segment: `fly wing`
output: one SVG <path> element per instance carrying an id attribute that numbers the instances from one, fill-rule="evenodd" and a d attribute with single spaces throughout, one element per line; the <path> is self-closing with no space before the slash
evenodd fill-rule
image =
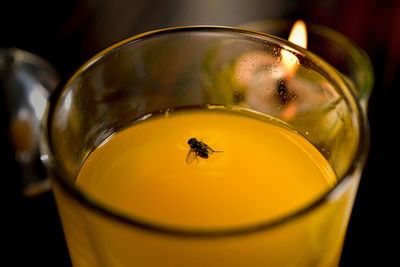
<path id="1" fill-rule="evenodd" d="M 187 164 L 191 164 L 196 158 L 197 160 L 197 155 L 195 150 L 194 149 L 190 149 L 186 157 L 186 162 Z"/>

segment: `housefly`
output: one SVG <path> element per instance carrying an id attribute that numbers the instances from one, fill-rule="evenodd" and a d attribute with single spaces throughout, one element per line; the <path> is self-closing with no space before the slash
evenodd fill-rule
<path id="1" fill-rule="evenodd" d="M 218 151 L 213 149 L 202 141 L 199 141 L 195 138 L 190 138 L 188 141 L 190 148 L 186 158 L 186 163 L 188 164 L 192 163 L 195 159 L 198 160 L 197 156 L 198 157 L 204 158 L 206 159 L 212 154 L 215 152 L 221 152 L 223 151 Z"/>

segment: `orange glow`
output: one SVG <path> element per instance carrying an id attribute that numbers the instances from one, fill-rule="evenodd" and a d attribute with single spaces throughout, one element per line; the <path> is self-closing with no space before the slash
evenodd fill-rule
<path id="1" fill-rule="evenodd" d="M 297 20 L 294 24 L 289 35 L 289 36 L 288 40 L 291 42 L 296 44 L 304 48 L 308 47 L 307 46 L 307 34 L 305 22 L 301 20 Z M 291 52 L 286 50 L 282 50 L 281 53 L 281 60 L 286 69 L 287 75 L 290 76 L 295 73 L 298 67 L 299 62 L 297 56 L 292 53 Z"/>

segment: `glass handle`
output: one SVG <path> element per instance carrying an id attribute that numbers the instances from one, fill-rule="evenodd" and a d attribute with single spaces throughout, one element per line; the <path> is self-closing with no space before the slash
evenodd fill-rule
<path id="1" fill-rule="evenodd" d="M 5 102 L 8 119 L 8 134 L 10 143 L 18 169 L 19 174 L 14 174 L 10 176 L 13 178 L 20 177 L 21 189 L 23 195 L 28 197 L 38 195 L 50 189 L 50 181 L 43 165 L 40 159 L 39 146 L 39 140 L 42 120 L 48 101 L 49 96 L 53 92 L 57 85 L 59 80 L 58 75 L 54 68 L 45 60 L 38 56 L 16 48 L 6 49 L 0 48 L 0 85 Z"/>

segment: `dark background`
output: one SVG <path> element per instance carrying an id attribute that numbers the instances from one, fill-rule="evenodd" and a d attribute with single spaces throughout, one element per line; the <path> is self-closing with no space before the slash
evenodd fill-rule
<path id="1" fill-rule="evenodd" d="M 60 74 L 62 80 L 66 79 L 83 63 L 101 49 L 128 36 L 152 29 L 170 26 L 208 24 L 233 26 L 253 20 L 279 18 L 295 19 L 299 18 L 333 28 L 352 39 L 366 51 L 374 64 L 375 82 L 369 105 L 369 118 L 371 129 L 371 143 L 369 159 L 365 168 L 352 215 L 340 267 L 357 266 L 400 266 L 398 257 L 399 247 L 397 242 L 400 223 L 397 215 L 399 210 L 397 169 L 398 132 L 395 128 L 398 121 L 398 104 L 400 76 L 400 1 L 370 0 L 283 1 L 241 0 L 185 0 L 165 1 L 147 0 L 130 0 L 34 1 L 15 1 L 0 4 L 0 48 L 16 47 L 37 54 L 50 62 Z M 1 252 L 3 261 L 11 260 L 11 266 L 71 266 L 52 194 L 48 193 L 34 198 L 26 198 L 21 195 L 21 184 L 19 172 L 8 139 L 8 115 L 0 98 L 1 147 L 1 173 L 0 193 L 3 212 L 1 216 L 2 225 L 0 239 L 5 247 Z"/>

